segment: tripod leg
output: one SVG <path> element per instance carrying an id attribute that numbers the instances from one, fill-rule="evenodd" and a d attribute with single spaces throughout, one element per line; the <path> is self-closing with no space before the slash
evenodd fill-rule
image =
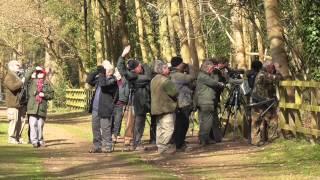
<path id="1" fill-rule="evenodd" d="M 223 137 L 224 137 L 227 129 L 229 125 L 230 116 L 231 112 L 231 109 L 229 108 L 228 107 L 227 114 L 228 112 L 227 116 L 227 120 L 226 125 L 223 132 Z"/>

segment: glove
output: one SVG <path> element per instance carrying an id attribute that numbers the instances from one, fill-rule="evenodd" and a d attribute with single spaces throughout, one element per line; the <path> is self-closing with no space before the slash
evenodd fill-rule
<path id="1" fill-rule="evenodd" d="M 35 69 L 37 71 L 42 71 L 44 69 L 42 67 L 38 66 L 36 66 Z"/>
<path id="2" fill-rule="evenodd" d="M 44 93 L 42 92 L 40 92 L 39 95 L 39 97 L 44 97 Z"/>
<path id="3" fill-rule="evenodd" d="M 97 72 L 101 74 L 106 74 L 106 72 L 105 68 L 101 65 L 97 67 Z"/>

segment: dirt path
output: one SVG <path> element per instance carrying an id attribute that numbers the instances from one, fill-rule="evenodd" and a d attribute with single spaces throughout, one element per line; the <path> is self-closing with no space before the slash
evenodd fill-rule
<path id="1" fill-rule="evenodd" d="M 45 127 L 46 148 L 40 149 L 46 171 L 46 177 L 53 178 L 60 178 L 103 179 L 136 179 L 145 178 L 149 179 L 158 178 L 162 173 L 153 173 L 157 170 L 151 167 L 145 166 L 143 162 L 139 161 L 132 153 L 125 153 L 117 152 L 110 154 L 90 154 L 88 151 L 91 145 L 90 141 L 86 137 L 87 133 L 91 133 L 90 130 L 89 116 L 82 117 L 75 117 L 75 118 L 65 117 L 49 119 Z M 172 176 L 166 173 L 165 176 Z M 78 129 L 71 129 L 76 127 Z M 116 151 L 120 151 L 117 148 Z"/>
<path id="2" fill-rule="evenodd" d="M 87 152 L 91 145 L 91 131 L 90 116 L 82 113 L 70 113 L 68 114 L 51 116 L 47 121 L 45 127 L 45 138 L 47 147 L 37 149 L 44 167 L 46 178 L 77 179 L 276 179 L 315 179 L 306 177 L 299 173 L 295 174 L 289 169 L 285 168 L 285 162 L 275 161 L 277 163 L 268 163 L 253 157 L 261 157 L 262 152 L 269 146 L 261 147 L 256 147 L 250 146 L 243 142 L 226 141 L 203 148 L 198 146 L 196 137 L 190 137 L 186 140 L 190 143 L 189 145 L 194 149 L 189 152 L 179 152 L 174 155 L 168 156 L 159 156 L 155 150 L 144 152 L 136 152 L 124 153 L 120 151 L 121 145 L 117 144 L 116 151 L 110 154 L 91 154 Z M 3 110 L 0 110 L 0 117 L 4 115 Z"/>

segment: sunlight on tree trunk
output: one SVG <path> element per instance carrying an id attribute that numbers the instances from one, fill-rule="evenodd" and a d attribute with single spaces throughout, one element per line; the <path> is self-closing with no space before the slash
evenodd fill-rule
<path id="1" fill-rule="evenodd" d="M 261 25 L 260 21 L 255 14 L 255 23 L 257 26 L 256 28 L 260 29 L 258 30 L 260 31 L 256 31 L 257 45 L 259 56 L 259 60 L 262 61 L 264 60 L 264 54 L 265 52 L 263 42 L 262 35 L 259 33 L 262 32 L 261 29 Z"/>
<path id="2" fill-rule="evenodd" d="M 178 0 L 172 0 L 171 3 L 171 14 L 173 25 L 174 28 L 179 37 L 181 49 L 180 51 L 184 62 L 187 63 L 191 64 L 192 62 L 190 50 L 188 42 L 188 38 L 187 35 L 186 30 L 183 24 L 181 23 L 179 15 L 179 4 Z M 182 14 L 181 16 L 183 16 Z"/>
<path id="3" fill-rule="evenodd" d="M 96 55 L 97 63 L 98 65 L 102 63 L 103 59 L 104 50 L 103 49 L 103 45 L 101 29 L 100 11 L 100 7 L 98 1 L 99 0 L 91 0 L 91 9 L 93 14 L 94 26 L 94 35 L 96 47 Z"/>
<path id="4" fill-rule="evenodd" d="M 172 53 L 171 50 L 171 45 L 169 36 L 168 25 L 168 15 L 167 17 L 168 8 L 169 8 L 165 2 L 167 0 L 162 0 L 160 1 L 159 2 L 159 9 L 161 9 L 160 18 L 159 34 L 160 34 L 159 40 L 160 42 L 160 50 L 162 59 L 163 59 L 168 62 L 171 60 Z"/>
<path id="5" fill-rule="evenodd" d="M 171 56 L 173 57 L 177 55 L 177 46 L 175 36 L 175 32 L 173 24 L 171 9 L 171 2 L 169 1 L 167 1 L 167 4 L 168 8 L 166 12 L 167 12 L 168 22 L 168 29 L 170 42 L 171 54 L 172 52 Z"/>
<path id="6" fill-rule="evenodd" d="M 199 62 L 195 63 L 194 62 L 195 66 L 201 62 L 206 58 L 205 45 L 204 40 L 204 36 L 202 33 L 202 20 L 200 16 L 199 8 L 195 0 L 187 0 L 188 4 L 188 9 L 191 19 L 192 22 L 195 39 L 195 44 L 197 52 Z"/>
<path id="7" fill-rule="evenodd" d="M 159 48 L 158 48 L 154 39 L 155 34 L 154 34 L 152 30 L 152 26 L 153 26 L 151 18 L 147 11 L 144 8 L 143 14 L 145 18 L 144 17 L 145 22 L 145 26 L 144 27 L 146 34 L 148 44 L 151 51 L 150 50 L 149 57 L 153 60 L 159 58 Z"/>
<path id="8" fill-rule="evenodd" d="M 147 50 L 145 46 L 145 42 L 144 31 L 144 24 L 142 14 L 140 3 L 140 0 L 135 0 L 136 15 L 138 26 L 138 30 L 139 40 L 142 56 L 143 62 L 146 63 L 148 62 L 148 55 Z"/>
<path id="9" fill-rule="evenodd" d="M 272 59 L 272 61 L 279 64 L 279 68 L 280 72 L 285 78 L 289 78 L 288 59 L 284 46 L 283 29 L 280 21 L 278 5 L 278 0 L 264 0 L 264 2 L 266 17 L 268 36 L 270 43 L 270 48 Z"/>
<path id="10" fill-rule="evenodd" d="M 242 14 L 241 10 L 237 5 L 237 0 L 232 0 L 232 4 L 234 4 L 234 6 L 231 11 L 231 16 L 232 26 L 231 28 L 233 32 L 233 37 L 234 41 L 233 48 L 233 66 L 237 68 L 241 68 L 246 69 L 247 67 L 246 63 L 245 62 L 245 50 L 243 42 L 242 25 L 241 20 Z"/>

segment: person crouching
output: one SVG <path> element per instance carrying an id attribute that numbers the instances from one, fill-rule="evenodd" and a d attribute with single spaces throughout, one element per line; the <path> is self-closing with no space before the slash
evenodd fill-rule
<path id="1" fill-rule="evenodd" d="M 87 79 L 87 83 L 96 88 L 95 93 L 93 97 L 91 102 L 90 111 L 88 111 L 92 113 L 92 124 L 93 142 L 94 148 L 89 151 L 91 153 L 108 153 L 112 152 L 112 118 L 111 118 L 113 111 L 116 96 L 117 88 L 118 90 L 117 81 L 113 73 L 113 67 L 109 61 L 105 60 L 102 64 L 102 66 L 98 66 L 96 71 L 90 73 Z"/>
<path id="2" fill-rule="evenodd" d="M 154 70 L 157 74 L 151 81 L 151 114 L 155 116 L 157 123 L 156 142 L 158 149 L 159 154 L 170 154 L 175 152 L 175 148 L 174 145 L 169 144 L 170 140 L 171 140 L 174 129 L 175 119 L 175 113 L 177 106 L 177 97 L 178 93 L 174 83 L 168 78 L 170 71 L 167 65 L 163 62 L 159 60 L 156 60 Z"/>

